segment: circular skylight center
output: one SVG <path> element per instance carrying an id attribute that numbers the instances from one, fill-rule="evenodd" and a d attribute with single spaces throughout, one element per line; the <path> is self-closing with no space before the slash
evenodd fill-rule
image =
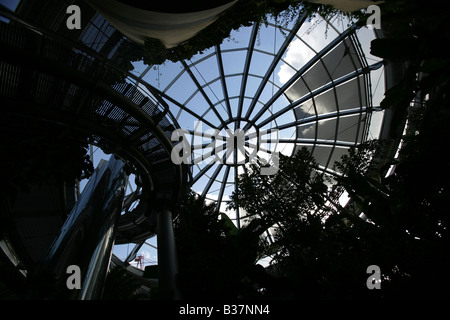
<path id="1" fill-rule="evenodd" d="M 212 164 L 221 164 L 233 167 L 242 166 L 251 162 L 255 162 L 261 155 L 257 153 L 267 153 L 267 144 L 270 140 L 271 130 L 259 130 L 251 121 L 231 119 L 218 128 L 205 130 L 201 122 L 197 122 L 192 137 L 192 143 L 194 151 L 192 161 L 195 165 L 203 161 Z"/>

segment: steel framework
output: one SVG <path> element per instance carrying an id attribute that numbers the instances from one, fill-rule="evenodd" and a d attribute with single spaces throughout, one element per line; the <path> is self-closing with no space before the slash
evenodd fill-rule
<path id="1" fill-rule="evenodd" d="M 384 62 L 373 57 L 367 58 L 367 48 L 363 49 L 359 38 L 368 36 L 368 30 L 363 31 L 355 24 L 348 27 L 339 27 L 337 22 L 320 19 L 332 32 L 328 32 L 329 39 L 321 46 L 310 44 L 303 37 L 311 26 L 306 16 L 302 16 L 288 26 L 278 24 L 274 21 L 264 26 L 257 23 L 234 34 L 237 40 L 226 41 L 195 56 L 190 60 L 158 66 L 159 73 L 168 79 L 158 88 L 158 93 L 166 100 L 172 113 L 183 128 L 190 132 L 192 161 L 200 159 L 198 154 L 206 151 L 212 141 L 206 130 L 219 130 L 219 138 L 226 139 L 226 129 L 235 130 L 241 128 L 245 131 L 250 130 L 278 129 L 282 133 L 278 142 L 279 146 L 289 150 L 286 154 L 291 154 L 304 145 L 315 155 L 323 172 L 333 172 L 333 164 L 347 149 L 375 136 L 369 133 L 372 113 L 381 111 L 373 101 L 374 91 L 382 92 L 383 88 L 372 88 L 372 76 L 378 82 Z M 217 210 L 224 210 L 226 199 L 235 188 L 238 175 L 246 170 L 246 166 L 237 163 L 238 149 L 229 150 L 223 145 L 218 148 L 221 158 L 234 157 L 234 162 L 229 163 L 209 161 L 193 164 L 192 190 L 216 202 Z M 314 55 L 301 65 L 293 66 L 286 56 L 295 41 L 300 41 Z M 275 78 L 281 65 L 289 66 L 294 74 L 283 84 Z M 149 82 L 157 86 L 156 77 L 152 76 L 152 66 L 142 67 L 138 72 Z M 228 212 L 237 226 L 241 226 L 241 219 L 244 215 L 238 208 L 234 213 Z M 312 31 L 309 39 L 325 37 L 322 30 Z M 197 132 L 193 121 L 204 123 L 205 132 Z M 246 141 L 246 154 L 250 153 L 251 142 Z M 304 135 L 309 127 L 314 134 Z M 260 44 L 262 38 L 270 44 Z M 270 33 L 275 38 L 267 40 Z M 370 36 L 375 37 L 373 31 Z"/>

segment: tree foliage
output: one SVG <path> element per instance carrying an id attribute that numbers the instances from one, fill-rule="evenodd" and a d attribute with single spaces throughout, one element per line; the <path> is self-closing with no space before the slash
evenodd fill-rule
<path id="1" fill-rule="evenodd" d="M 256 294 L 255 283 L 259 281 L 258 276 L 265 273 L 256 263 L 263 247 L 258 236 L 264 229 L 256 223 L 245 229 L 237 229 L 225 214 L 218 216 L 214 204 L 206 204 L 204 199 L 190 191 L 184 201 L 180 213 L 175 222 L 174 228 L 179 264 L 178 284 L 183 297 L 191 299 L 226 299 L 242 297 L 251 297 Z"/>
<path id="2" fill-rule="evenodd" d="M 397 164 L 399 169 L 388 179 L 382 180 L 374 163 L 378 150 L 383 145 L 377 142 L 371 142 L 352 149 L 336 166 L 344 175 L 334 177 L 336 183 L 329 194 L 324 192 L 326 179 L 314 172 L 315 163 L 304 149 L 291 158 L 282 158 L 279 172 L 274 177 L 254 176 L 256 170 L 239 177 L 238 190 L 232 197 L 232 206 L 238 205 L 247 211 L 253 218 L 252 222 L 260 220 L 275 226 L 274 241 L 265 252 L 273 256 L 271 271 L 275 270 L 277 285 L 265 287 L 266 297 L 305 298 L 440 298 L 449 282 L 444 276 L 449 266 L 448 251 L 448 222 L 444 191 L 448 193 L 448 188 L 438 187 L 440 179 L 429 179 L 425 186 L 423 180 L 417 179 L 421 174 L 414 165 L 403 159 Z M 382 272 L 382 290 L 368 290 L 366 286 L 366 268 L 373 264 L 378 265 Z M 351 203 L 345 207 L 340 205 L 332 193 L 344 189 L 352 196 Z M 413 166 L 406 171 L 402 169 L 402 165 Z M 423 192 L 419 193 L 414 192 L 420 185 Z M 402 156 L 408 156 L 405 149 Z"/>
<path id="3" fill-rule="evenodd" d="M 407 120 L 408 125 L 398 157 L 386 164 L 396 169 L 390 175 L 386 175 L 386 167 L 380 167 L 377 161 L 384 156 L 384 141 L 372 141 L 354 148 L 334 166 L 341 174 L 332 177 L 333 187 L 325 176 L 317 173 L 315 160 L 304 148 L 291 157 L 280 157 L 280 169 L 275 176 L 260 176 L 259 166 L 255 165 L 238 179 L 238 189 L 232 196 L 230 208 L 243 208 L 248 216 L 248 226 L 244 225 L 239 232 L 246 232 L 261 240 L 252 242 L 252 259 L 246 261 L 243 270 L 251 270 L 260 255 L 272 256 L 272 265 L 264 270 L 259 269 L 259 278 L 251 277 L 244 273 L 225 282 L 234 284 L 234 292 L 242 292 L 242 283 L 260 298 L 339 298 L 437 298 L 448 297 L 449 278 L 445 275 L 450 266 L 448 202 L 450 198 L 450 160 L 446 153 L 447 142 L 450 137 L 449 59 L 440 46 L 450 35 L 446 17 L 438 2 L 391 0 L 382 5 L 382 23 L 388 31 L 386 38 L 372 41 L 372 53 L 392 62 L 405 66 L 404 76 L 385 95 L 382 107 L 396 112 L 391 126 L 401 128 L 402 121 Z M 188 261 L 192 268 L 214 260 L 212 276 L 237 266 L 235 252 L 247 250 L 246 241 L 237 246 L 231 246 L 225 231 L 225 220 L 219 220 L 211 206 L 204 215 L 211 225 L 221 226 L 217 229 L 192 226 L 199 237 L 208 230 L 207 234 L 221 245 L 207 250 L 221 257 L 204 259 L 203 248 L 208 241 L 200 241 L 195 259 Z M 367 269 L 371 265 L 379 265 L 382 275 L 381 290 L 370 290 L 366 287 Z M 344 189 L 352 199 L 345 207 L 338 202 L 339 195 Z M 273 232 L 272 241 L 262 241 L 265 228 Z M 201 212 L 201 206 L 194 210 Z M 186 233 L 184 239 L 193 233 Z"/>
<path id="4" fill-rule="evenodd" d="M 151 297 L 151 293 L 146 293 L 141 289 L 142 283 L 136 278 L 131 275 L 122 267 L 117 266 L 108 272 L 105 280 L 105 284 L 103 289 L 102 300 L 146 300 Z"/>
<path id="5" fill-rule="evenodd" d="M 355 227 L 361 225 L 366 232 L 374 231 L 372 227 L 344 209 L 328 194 L 327 179 L 315 170 L 317 164 L 307 149 L 303 148 L 292 157 L 280 156 L 280 170 L 273 176 L 259 176 L 258 166 L 254 164 L 254 169 L 239 177 L 238 190 L 232 196 L 231 207 L 239 206 L 245 210 L 253 221 L 264 221 L 266 225 L 273 225 L 273 242 L 265 251 L 273 257 L 271 271 L 273 278 L 271 285 L 264 288 L 265 296 L 269 298 L 354 298 L 369 293 L 365 287 L 365 268 L 369 265 L 367 257 L 363 257 L 362 253 L 369 248 L 358 240 L 362 232 Z"/>

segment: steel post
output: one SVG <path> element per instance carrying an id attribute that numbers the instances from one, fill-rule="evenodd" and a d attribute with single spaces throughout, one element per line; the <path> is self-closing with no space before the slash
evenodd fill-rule
<path id="1" fill-rule="evenodd" d="M 157 218 L 157 225 L 158 223 L 157 232 L 158 254 L 159 290 L 161 298 L 168 299 L 178 299 L 179 295 L 176 283 L 176 278 L 178 271 L 176 252 L 172 221 L 172 212 L 166 209 L 159 212 Z"/>

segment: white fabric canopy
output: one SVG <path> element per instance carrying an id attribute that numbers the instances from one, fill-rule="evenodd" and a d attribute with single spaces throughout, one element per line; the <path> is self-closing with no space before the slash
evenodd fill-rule
<path id="1" fill-rule="evenodd" d="M 173 47 L 193 37 L 200 31 L 212 23 L 217 19 L 218 15 L 233 5 L 237 0 L 215 8 L 196 12 L 184 13 L 170 13 L 156 12 L 145 10 L 130 6 L 115 0 L 103 1 L 105 0 L 87 0 L 88 3 L 129 39 L 140 44 L 144 44 L 146 37 L 160 39 L 167 48 Z"/>

